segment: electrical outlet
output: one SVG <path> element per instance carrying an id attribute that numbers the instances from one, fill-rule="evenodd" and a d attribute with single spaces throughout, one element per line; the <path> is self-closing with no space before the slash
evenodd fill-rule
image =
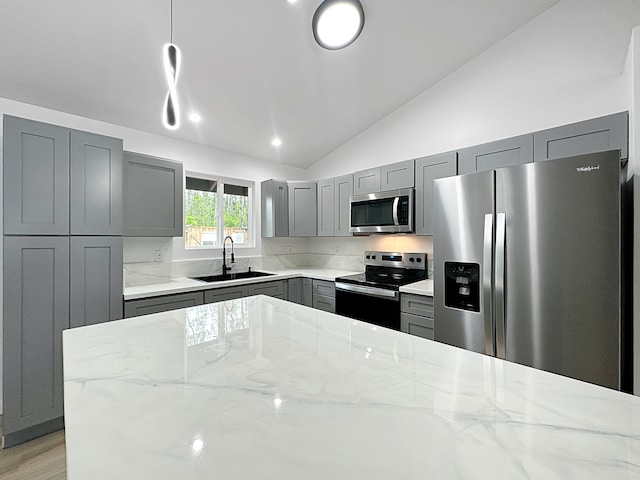
<path id="1" fill-rule="evenodd" d="M 163 260 L 163 254 L 162 250 L 158 249 L 156 249 L 155 252 L 155 261 L 158 262 L 162 262 Z"/>
<path id="2" fill-rule="evenodd" d="M 287 247 L 287 253 L 292 253 L 292 248 L 294 248 L 290 245 L 288 246 Z"/>
<path id="3" fill-rule="evenodd" d="M 338 254 L 342 253 L 341 252 L 341 249 L 339 245 L 336 245 L 335 249 L 335 253 Z"/>
<path id="4" fill-rule="evenodd" d="M 281 245 L 280 248 L 280 253 L 287 253 L 287 246 L 283 245 Z"/>

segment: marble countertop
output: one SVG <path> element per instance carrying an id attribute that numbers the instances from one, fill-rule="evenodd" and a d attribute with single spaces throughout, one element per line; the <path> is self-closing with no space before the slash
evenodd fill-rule
<path id="1" fill-rule="evenodd" d="M 433 296 L 433 279 L 427 279 L 407 285 L 400 287 L 400 292 L 426 296 Z"/>
<path id="2" fill-rule="evenodd" d="M 227 287 L 240 284 L 260 283 L 261 282 L 279 280 L 304 276 L 310 278 L 321 280 L 334 281 L 336 277 L 355 274 L 362 272 L 331 269 L 302 267 L 294 269 L 276 270 L 258 269 L 261 271 L 274 274 L 272 276 L 247 279 L 242 279 L 208 283 L 185 277 L 172 278 L 172 280 L 136 286 L 129 286 L 124 288 L 124 300 L 131 300 L 156 296 Z"/>
<path id="3" fill-rule="evenodd" d="M 510 480 L 623 479 L 640 478 L 640 398 L 265 296 L 256 296 L 63 331 L 64 381 L 67 464 L 68 480 L 129 478 L 182 479 L 216 478 L 297 480 L 356 479 L 473 479 Z"/>

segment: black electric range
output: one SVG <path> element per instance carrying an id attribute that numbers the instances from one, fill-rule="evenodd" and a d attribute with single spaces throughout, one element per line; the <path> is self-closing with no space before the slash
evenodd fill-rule
<path id="1" fill-rule="evenodd" d="M 364 255 L 365 273 L 340 277 L 336 277 L 336 313 L 384 327 L 400 330 L 400 302 L 399 287 L 416 282 L 427 278 L 427 253 L 409 253 L 366 251 Z"/>

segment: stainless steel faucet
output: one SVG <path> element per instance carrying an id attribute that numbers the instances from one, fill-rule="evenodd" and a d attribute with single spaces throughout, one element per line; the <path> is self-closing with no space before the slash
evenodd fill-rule
<path id="1" fill-rule="evenodd" d="M 226 261 L 226 251 L 225 246 L 227 239 L 231 241 L 231 263 L 235 263 L 234 253 L 233 250 L 233 246 L 234 242 L 231 236 L 226 236 L 223 241 L 222 264 L 223 275 L 224 274 L 225 274 L 233 268 L 233 266 L 227 266 Z"/>

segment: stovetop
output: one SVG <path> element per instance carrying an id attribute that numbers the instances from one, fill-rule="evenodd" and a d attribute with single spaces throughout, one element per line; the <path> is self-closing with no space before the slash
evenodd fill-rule
<path id="1" fill-rule="evenodd" d="M 369 286 L 394 290 L 398 290 L 401 286 L 416 282 L 427 278 L 427 255 L 423 253 L 413 253 L 379 252 L 367 251 L 365 254 L 365 272 L 363 273 L 340 277 L 336 278 L 336 281 L 347 283 Z"/>

